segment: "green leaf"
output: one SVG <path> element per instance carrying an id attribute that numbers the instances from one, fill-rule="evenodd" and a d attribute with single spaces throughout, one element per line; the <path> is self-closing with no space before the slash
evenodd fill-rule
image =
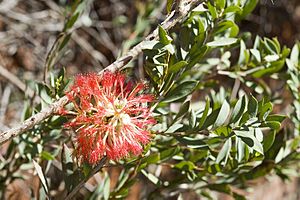
<path id="1" fill-rule="evenodd" d="M 63 143 L 62 156 L 62 163 L 63 165 L 69 163 L 73 163 L 72 156 L 72 154 L 70 150 L 65 143 L 64 145 Z"/>
<path id="2" fill-rule="evenodd" d="M 46 160 L 54 160 L 55 158 L 52 154 L 47 151 L 42 151 L 41 154 L 41 158 L 45 159 Z"/>
<path id="3" fill-rule="evenodd" d="M 176 116 L 174 120 L 172 121 L 175 121 L 180 118 L 186 115 L 188 112 L 190 108 L 190 101 L 187 101 L 183 103 L 180 108 L 179 111 Z"/>
<path id="4" fill-rule="evenodd" d="M 268 62 L 272 62 L 277 61 L 280 57 L 278 55 L 274 54 L 275 55 L 268 55 L 264 57 L 264 60 Z"/>
<path id="5" fill-rule="evenodd" d="M 250 130 L 246 130 L 238 131 L 240 130 L 235 130 L 234 133 L 239 137 L 251 148 L 255 150 L 263 155 L 264 153 L 262 144 L 260 143 L 254 135 L 254 130 L 252 129 Z"/>
<path id="6" fill-rule="evenodd" d="M 108 200 L 110 195 L 110 178 L 108 174 L 106 173 L 105 172 L 105 177 L 103 189 L 103 196 L 105 200 Z"/>
<path id="7" fill-rule="evenodd" d="M 199 127 L 201 131 L 202 127 L 203 126 L 205 121 L 206 121 L 210 106 L 210 102 L 208 98 L 207 98 L 205 107 L 199 122 Z"/>
<path id="8" fill-rule="evenodd" d="M 183 127 L 183 124 L 176 123 L 178 124 L 174 124 L 168 128 L 165 132 L 165 133 L 170 134 L 175 132 L 179 129 Z"/>
<path id="9" fill-rule="evenodd" d="M 154 49 L 161 48 L 163 47 L 160 42 L 155 40 L 150 40 L 152 41 L 145 41 L 142 43 L 142 47 L 140 47 L 144 50 L 148 50 L 146 49 L 150 50 Z"/>
<path id="10" fill-rule="evenodd" d="M 280 54 L 281 52 L 280 44 L 278 40 L 275 38 L 272 39 L 272 40 L 268 38 L 264 38 L 264 42 L 263 43 L 266 48 L 267 48 L 268 52 L 275 55 L 276 54 Z"/>
<path id="11" fill-rule="evenodd" d="M 231 138 L 228 138 L 224 144 L 222 148 L 219 152 L 216 160 L 216 163 L 220 163 L 222 160 L 226 160 L 224 162 L 224 166 L 226 165 L 227 161 L 228 158 L 231 150 L 231 147 L 232 143 Z"/>
<path id="12" fill-rule="evenodd" d="M 174 0 L 167 0 L 167 4 L 166 9 L 167 7 L 167 13 L 169 14 L 171 11 L 173 4 Z"/>
<path id="13" fill-rule="evenodd" d="M 197 85 L 198 85 L 198 81 L 187 81 L 182 83 L 172 90 L 166 94 L 166 95 L 163 101 L 169 103 L 169 102 L 173 102 L 187 96 L 188 95 L 193 92 Z"/>
<path id="14" fill-rule="evenodd" d="M 161 163 L 162 162 L 172 158 L 174 155 L 178 154 L 181 150 L 179 146 L 175 146 L 177 147 L 172 147 L 162 151 L 160 154 Z"/>
<path id="15" fill-rule="evenodd" d="M 191 171 L 195 169 L 196 167 L 194 163 L 190 161 L 182 161 L 178 163 L 174 166 L 174 167 L 179 169 L 183 171 Z"/>
<path id="16" fill-rule="evenodd" d="M 36 83 L 36 90 L 43 101 L 43 102 L 47 104 L 51 104 L 53 101 L 51 95 L 52 97 L 52 91 L 46 84 L 42 83 Z"/>
<path id="17" fill-rule="evenodd" d="M 234 12 L 232 13 L 238 13 L 242 12 L 242 10 L 239 6 L 233 5 L 229 5 L 231 6 L 226 7 L 223 13 L 225 14 L 230 13 Z"/>
<path id="18" fill-rule="evenodd" d="M 24 103 L 24 107 L 22 113 L 22 121 L 24 121 L 30 117 L 32 116 L 32 108 L 29 104 L 29 103 L 25 101 Z"/>
<path id="19" fill-rule="evenodd" d="M 41 167 L 36 161 L 32 160 L 33 162 L 34 167 L 37 173 L 39 178 L 41 181 L 43 187 L 47 195 L 48 192 L 48 189 L 47 182 Z"/>
<path id="20" fill-rule="evenodd" d="M 232 193 L 231 189 L 229 185 L 224 183 L 220 183 L 222 184 L 211 184 L 207 185 L 207 188 L 211 189 L 209 190 L 214 190 L 220 192 L 228 194 L 232 194 Z"/>
<path id="21" fill-rule="evenodd" d="M 238 137 L 236 138 L 237 148 L 237 152 L 238 150 L 237 154 L 237 158 L 238 162 L 241 162 L 245 156 L 245 143 Z"/>
<path id="22" fill-rule="evenodd" d="M 211 15 L 213 20 L 215 20 L 217 17 L 217 11 L 215 7 L 216 6 L 211 5 L 211 3 L 209 2 L 207 3 L 208 9 Z"/>
<path id="23" fill-rule="evenodd" d="M 247 64 L 249 60 L 250 54 L 249 56 L 249 52 L 246 48 L 246 45 L 244 41 L 242 40 L 240 40 L 240 51 L 238 63 L 240 65 Z"/>
<path id="24" fill-rule="evenodd" d="M 152 164 L 158 163 L 160 160 L 160 153 L 153 153 L 151 154 L 147 157 L 143 158 L 142 163 L 147 163 L 147 165 Z"/>
<path id="25" fill-rule="evenodd" d="M 78 18 L 80 14 L 81 13 L 77 13 L 71 17 L 68 21 L 66 25 L 65 30 L 72 28 L 73 24 L 74 25 Z"/>
<path id="26" fill-rule="evenodd" d="M 168 35 L 166 31 L 164 30 L 162 26 L 159 26 L 159 31 L 158 29 L 159 33 L 159 38 L 161 43 L 165 45 L 166 45 L 170 44 L 172 40 Z"/>
<path id="27" fill-rule="evenodd" d="M 269 103 L 264 104 L 259 113 L 259 119 L 262 120 L 266 120 L 267 117 L 272 110 L 273 108 L 273 106 L 271 102 L 267 102 Z"/>
<path id="28" fill-rule="evenodd" d="M 235 38 L 223 38 L 221 39 L 207 43 L 207 46 L 212 47 L 216 47 L 227 46 L 233 44 L 237 42 L 237 39 Z"/>
<path id="29" fill-rule="evenodd" d="M 61 41 L 59 45 L 58 51 L 60 51 L 67 45 L 71 38 L 71 34 L 66 34 L 68 35 L 63 35 L 65 36 L 61 38 L 63 39 L 59 40 Z"/>
<path id="30" fill-rule="evenodd" d="M 126 183 L 128 181 L 129 175 L 127 172 L 128 172 L 128 169 L 124 168 L 123 169 L 120 174 L 118 178 L 118 182 L 116 186 L 115 185 L 115 190 L 119 191 Z"/>
<path id="31" fill-rule="evenodd" d="M 171 44 L 167 44 L 166 47 L 165 45 L 163 49 L 167 50 L 172 56 L 175 52 L 175 49 L 173 45 Z"/>
<path id="32" fill-rule="evenodd" d="M 220 9 L 224 9 L 226 1 L 224 0 L 216 0 L 216 6 Z"/>
<path id="33" fill-rule="evenodd" d="M 205 45 L 206 46 L 201 46 L 199 49 L 197 46 L 197 50 L 193 55 L 191 52 L 187 55 L 190 56 L 189 63 L 188 61 L 187 69 L 190 69 L 201 60 L 208 51 L 209 48 Z"/>
<path id="34" fill-rule="evenodd" d="M 234 22 L 230 20 L 225 20 L 227 21 L 221 21 L 223 22 L 219 23 L 217 27 L 215 27 L 215 31 L 214 34 L 216 34 L 216 35 L 225 31 L 231 30 L 230 31 L 230 37 L 234 37 L 238 34 L 239 30 L 238 26 Z"/>
<path id="35" fill-rule="evenodd" d="M 264 160 L 262 163 L 250 171 L 246 173 L 245 172 L 245 176 L 246 180 L 251 180 L 264 176 L 268 173 L 273 169 L 275 164 L 274 161 L 270 160 Z"/>
<path id="36" fill-rule="evenodd" d="M 231 120 L 230 121 L 231 123 L 235 123 L 239 121 L 243 114 L 245 109 L 246 103 L 246 97 L 244 96 L 238 100 L 232 112 Z"/>
<path id="37" fill-rule="evenodd" d="M 159 180 L 157 177 L 152 174 L 147 172 L 144 170 L 140 171 L 143 173 L 141 174 L 144 174 L 147 179 L 148 177 L 148 181 L 149 179 L 153 184 L 158 185 L 160 181 Z"/>
<path id="38" fill-rule="evenodd" d="M 218 110 L 214 110 L 210 115 L 209 114 L 205 121 L 202 127 L 201 128 L 201 129 L 205 129 L 215 123 L 216 120 L 220 111 L 220 109 L 216 109 Z"/>
<path id="39" fill-rule="evenodd" d="M 255 49 L 250 49 L 251 54 L 254 56 L 257 62 L 261 62 L 261 56 L 259 51 Z"/>
<path id="40" fill-rule="evenodd" d="M 258 111 L 258 102 L 254 96 L 252 95 L 251 94 L 249 99 L 248 106 L 248 112 L 250 116 L 251 117 L 255 117 L 257 115 Z"/>
<path id="41" fill-rule="evenodd" d="M 201 139 L 194 138 L 185 136 L 183 137 L 175 136 L 176 140 L 177 140 L 183 145 L 187 146 L 188 148 L 197 149 L 208 149 L 208 144 L 207 144 Z"/>
<path id="42" fill-rule="evenodd" d="M 193 128 L 196 126 L 196 122 L 197 118 L 195 117 L 197 117 L 195 111 L 192 109 L 190 113 L 190 116 L 189 125 L 192 129 Z"/>
<path id="43" fill-rule="evenodd" d="M 277 121 L 281 123 L 286 117 L 285 115 L 273 114 L 275 115 L 268 115 L 268 118 L 267 116 L 266 121 Z"/>
<path id="44" fill-rule="evenodd" d="M 258 0 L 249 0 L 244 2 L 246 2 L 246 3 L 244 7 L 240 17 L 243 19 L 244 18 L 250 13 L 253 11 L 256 6 L 258 2 Z"/>
<path id="45" fill-rule="evenodd" d="M 230 106 L 226 100 L 225 100 L 222 105 L 220 111 L 216 120 L 214 124 L 214 127 L 218 127 L 224 124 L 226 121 L 230 113 Z"/>
<path id="46" fill-rule="evenodd" d="M 279 130 L 281 126 L 280 122 L 274 121 L 266 121 L 265 124 L 266 126 L 274 130 L 278 131 Z"/>
<path id="47" fill-rule="evenodd" d="M 263 134 L 260 128 L 256 128 L 254 129 L 255 135 L 255 136 L 259 142 L 263 142 Z"/>
<path id="48" fill-rule="evenodd" d="M 258 78 L 263 77 L 261 76 L 273 74 L 280 71 L 281 70 L 282 70 L 285 65 L 285 60 L 283 59 L 281 59 L 277 61 L 274 61 L 270 63 L 271 65 L 267 67 L 260 70 L 256 71 L 252 74 L 253 77 Z"/>
<path id="49" fill-rule="evenodd" d="M 76 0 L 78 1 L 73 1 L 73 2 L 70 14 L 71 14 L 71 17 L 70 18 L 65 25 L 64 29 L 63 30 L 63 31 L 67 31 L 68 29 L 72 28 L 75 23 L 77 20 L 79 16 L 80 15 L 81 15 L 86 8 L 88 4 L 88 3 L 84 1 L 80 1 Z"/>
<path id="50" fill-rule="evenodd" d="M 275 140 L 276 133 L 275 129 L 274 131 L 270 131 L 270 132 L 264 135 L 263 146 L 265 152 L 268 151 L 273 144 Z"/>
<path id="51" fill-rule="evenodd" d="M 188 64 L 186 61 L 180 61 L 176 63 L 175 64 L 170 66 L 169 68 L 169 72 L 172 73 L 177 73 L 177 72 Z"/>
<path id="52" fill-rule="evenodd" d="M 102 197 L 103 197 L 104 200 L 107 196 L 107 194 L 105 194 L 107 189 L 107 185 L 109 186 L 107 179 L 109 179 L 109 176 L 107 172 L 106 173 L 105 171 L 104 176 L 105 174 L 104 179 L 100 185 L 99 183 L 97 187 L 89 198 L 91 200 L 96 200 Z M 118 188 L 115 189 L 115 191 L 117 191 L 121 188 L 119 188 L 120 182 L 122 183 L 120 184 L 125 184 L 124 183 L 126 180 L 126 176 L 124 176 L 124 172 L 123 170 L 119 176 L 118 184 Z M 121 178 L 122 180 L 120 180 Z M 124 181 L 122 182 L 120 181 Z M 125 178 L 125 181 L 124 180 Z"/>
<path id="53" fill-rule="evenodd" d="M 79 171 L 75 171 L 73 168 L 73 165 L 72 154 L 70 150 L 67 146 L 66 144 L 63 144 L 62 152 L 61 153 L 62 165 L 62 169 L 64 181 L 66 185 L 67 190 L 70 191 L 73 189 L 75 185 L 79 182 L 81 174 L 77 173 Z"/>
<path id="54" fill-rule="evenodd" d="M 300 54 L 299 52 L 300 48 L 299 50 L 299 45 L 297 44 L 295 44 L 292 49 L 290 57 L 291 62 L 295 63 L 293 64 L 298 64 L 299 60 L 299 54 Z"/>
<path id="55" fill-rule="evenodd" d="M 226 137 L 227 137 L 231 134 L 232 130 L 229 126 L 219 126 L 221 127 L 217 127 L 214 131 L 213 129 L 213 133 L 219 136 Z"/>

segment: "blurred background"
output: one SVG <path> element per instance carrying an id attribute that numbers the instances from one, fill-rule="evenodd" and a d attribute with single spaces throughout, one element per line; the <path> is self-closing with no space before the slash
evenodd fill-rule
<path id="1" fill-rule="evenodd" d="M 0 5 L 0 132 L 5 130 L 19 123 L 23 106 L 24 92 L 28 91 L 25 85 L 33 80 L 42 82 L 47 54 L 63 29 L 66 20 L 69 16 L 69 12 L 72 8 L 72 0 L 1 0 Z M 166 15 L 165 6 L 167 1 L 163 0 L 94 0 L 89 2 L 87 8 L 73 27 L 73 33 L 63 56 L 55 65 L 58 71 L 61 67 L 66 67 L 68 77 L 84 72 L 93 71 L 99 71 L 140 41 L 156 27 L 158 23 L 164 20 Z M 256 35 L 271 37 L 277 37 L 281 44 L 292 47 L 296 41 L 300 39 L 300 0 L 274 0 L 273 4 L 270 0 L 260 0 L 253 13 L 239 24 L 241 32 L 250 32 L 253 38 Z M 270 177 L 258 180 L 253 184 L 255 193 L 249 195 L 251 199 L 279 199 L 295 199 L 299 198 L 298 190 L 299 184 L 297 179 L 293 179 L 289 182 L 283 182 L 277 177 Z M 25 193 L 29 190 L 28 186 L 36 184 L 32 178 L 30 183 L 18 180 L 7 186 L 5 195 L 6 199 L 27 199 Z M 135 185 L 130 193 L 128 199 L 137 199 L 142 188 L 140 185 Z M 141 55 L 131 64 L 142 70 L 143 64 L 143 56 Z M 230 199 L 224 195 L 218 195 L 218 199 Z M 0 151 L 6 151 L 5 147 L 1 146 Z M 111 175 L 119 171 L 110 170 Z"/>

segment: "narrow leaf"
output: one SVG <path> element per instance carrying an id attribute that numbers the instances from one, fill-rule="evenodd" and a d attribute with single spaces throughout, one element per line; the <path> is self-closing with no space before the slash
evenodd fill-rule
<path id="1" fill-rule="evenodd" d="M 42 185 L 47 195 L 48 191 L 47 182 L 41 167 L 36 161 L 32 160 L 33 162 L 33 164 L 40 180 L 41 180 Z"/>
<path id="2" fill-rule="evenodd" d="M 257 115 L 258 109 L 258 102 L 253 95 L 250 95 L 250 96 L 248 104 L 248 112 L 250 116 L 251 117 L 255 117 Z"/>
<path id="3" fill-rule="evenodd" d="M 157 177 L 150 173 L 148 173 L 144 170 L 141 171 L 145 176 L 146 177 L 154 184 L 157 185 L 159 183 L 159 179 Z"/>
<path id="4" fill-rule="evenodd" d="M 183 103 L 180 108 L 179 111 L 176 116 L 174 120 L 175 121 L 180 118 L 184 116 L 188 113 L 190 106 L 190 101 L 187 101 Z"/>
<path id="5" fill-rule="evenodd" d="M 170 44 L 172 40 L 168 35 L 166 31 L 164 30 L 162 26 L 159 26 L 159 38 L 161 43 L 165 45 L 166 45 Z"/>
<path id="6" fill-rule="evenodd" d="M 167 4 L 166 9 L 167 7 L 167 13 L 169 14 L 171 11 L 173 4 L 174 0 L 167 0 Z"/>
<path id="7" fill-rule="evenodd" d="M 206 101 L 206 104 L 201 118 L 200 119 L 199 124 L 199 128 L 202 129 L 202 127 L 204 124 L 204 123 L 206 120 L 209 110 L 210 102 L 208 98 Z"/>
<path id="8" fill-rule="evenodd" d="M 231 118 L 231 123 L 237 123 L 235 122 L 239 121 L 243 114 L 245 109 L 246 103 L 246 98 L 244 95 L 242 98 L 238 100 L 233 110 Z"/>
<path id="9" fill-rule="evenodd" d="M 177 130 L 183 127 L 183 124 L 174 124 L 168 128 L 165 132 L 165 133 L 169 133 L 168 134 L 176 132 Z"/>
<path id="10" fill-rule="evenodd" d="M 241 131 L 235 130 L 234 133 L 244 141 L 247 145 L 248 146 L 253 149 L 262 154 L 264 154 L 263 148 L 262 144 L 258 141 L 254 135 L 254 130 L 245 130 Z"/>
<path id="11" fill-rule="evenodd" d="M 168 103 L 171 102 L 175 101 L 187 96 L 188 95 L 193 92 L 198 83 L 197 81 L 187 81 L 185 82 L 184 82 L 179 85 L 168 93 L 166 95 L 164 100 L 163 101 Z"/>
<path id="12" fill-rule="evenodd" d="M 237 39 L 235 38 L 224 38 L 222 39 L 221 39 L 207 43 L 207 46 L 212 47 L 216 47 L 225 46 L 233 44 L 237 42 Z"/>
<path id="13" fill-rule="evenodd" d="M 218 127 L 224 124 L 225 123 L 227 118 L 228 118 L 230 111 L 230 106 L 226 100 L 223 103 L 217 118 L 214 124 L 215 127 Z"/>
<path id="14" fill-rule="evenodd" d="M 106 172 L 105 177 L 103 189 L 103 196 L 105 200 L 108 200 L 109 199 L 110 191 L 110 178 L 108 174 Z"/>
<path id="15" fill-rule="evenodd" d="M 186 61 L 180 61 L 178 62 L 173 65 L 169 67 L 169 72 L 174 73 L 176 73 L 181 69 L 188 64 Z"/>
<path id="16" fill-rule="evenodd" d="M 271 131 L 264 136 L 264 138 L 263 147 L 265 152 L 268 151 L 273 144 L 275 140 L 276 133 L 275 129 L 274 131 Z"/>
<path id="17" fill-rule="evenodd" d="M 232 142 L 230 137 L 224 144 L 217 157 L 216 162 L 219 163 L 223 160 L 225 160 L 224 165 L 225 166 L 229 155 L 230 153 Z"/>

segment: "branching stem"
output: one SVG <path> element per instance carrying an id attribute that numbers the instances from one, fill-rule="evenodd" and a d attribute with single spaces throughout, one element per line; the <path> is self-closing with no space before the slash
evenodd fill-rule
<path id="1" fill-rule="evenodd" d="M 2 144 L 13 138 L 30 129 L 44 120 L 58 112 L 58 110 L 68 103 L 68 98 L 65 96 L 56 101 L 40 112 L 32 116 L 28 119 L 16 126 L 16 127 L 1 133 L 0 134 L 0 144 Z M 135 46 L 124 55 L 98 73 L 101 74 L 105 71 L 109 71 L 114 72 L 123 68 L 125 65 L 142 52 L 142 48 L 145 42 L 148 41 L 154 40 L 158 38 L 158 27 L 152 33 L 148 35 L 145 39 Z M 172 11 L 164 21 L 160 24 L 165 30 L 169 30 L 187 16 L 192 9 L 199 5 L 204 0 L 193 0 L 183 6 L 179 11 L 177 10 Z"/>

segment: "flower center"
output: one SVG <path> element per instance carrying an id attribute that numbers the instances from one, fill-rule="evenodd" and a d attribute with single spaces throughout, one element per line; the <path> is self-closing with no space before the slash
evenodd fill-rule
<path id="1" fill-rule="evenodd" d="M 130 123 L 131 121 L 131 119 L 129 115 L 127 114 L 122 113 L 121 115 L 120 113 L 120 117 L 119 120 L 121 124 L 125 125 Z"/>
<path id="2" fill-rule="evenodd" d="M 122 100 L 116 99 L 114 102 L 115 111 L 118 112 L 122 111 L 122 110 L 126 105 L 127 104 L 127 100 L 126 99 Z"/>
<path id="3" fill-rule="evenodd" d="M 106 113 L 106 117 L 108 124 L 109 124 L 116 128 L 117 132 L 121 126 L 126 125 L 131 123 L 131 119 L 129 115 L 124 112 L 123 109 L 126 105 L 127 101 L 125 100 L 127 99 L 123 100 L 116 99 L 113 103 L 113 105 L 111 104 L 107 105 Z"/>

